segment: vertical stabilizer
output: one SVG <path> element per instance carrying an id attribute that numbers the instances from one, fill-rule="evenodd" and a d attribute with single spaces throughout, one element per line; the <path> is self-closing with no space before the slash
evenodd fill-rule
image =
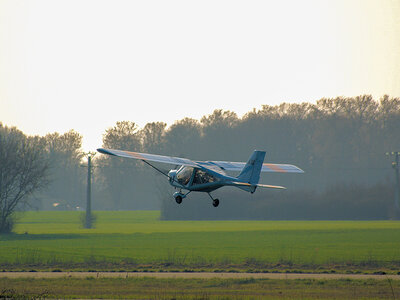
<path id="1" fill-rule="evenodd" d="M 255 150 L 251 156 L 243 169 L 237 178 L 241 181 L 244 182 L 254 185 L 258 184 L 262 167 L 266 153 L 265 151 L 259 151 Z"/>

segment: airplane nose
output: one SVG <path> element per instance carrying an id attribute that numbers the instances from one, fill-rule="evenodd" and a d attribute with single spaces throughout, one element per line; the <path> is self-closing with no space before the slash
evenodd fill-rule
<path id="1" fill-rule="evenodd" d="M 170 170 L 168 174 L 170 182 L 172 182 L 174 179 L 176 175 L 176 170 Z"/>

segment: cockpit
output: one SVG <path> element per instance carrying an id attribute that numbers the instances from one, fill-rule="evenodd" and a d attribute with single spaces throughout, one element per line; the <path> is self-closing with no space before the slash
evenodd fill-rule
<path id="1" fill-rule="evenodd" d="M 192 167 L 184 166 L 179 169 L 176 176 L 178 182 L 183 185 L 186 186 L 189 182 L 192 176 L 192 175 L 194 168 Z"/>
<path id="2" fill-rule="evenodd" d="M 192 183 L 193 185 L 198 184 L 203 184 L 212 182 L 216 182 L 217 180 L 215 177 L 200 169 L 196 169 L 196 173 L 194 174 L 193 183 Z"/>
<path id="3" fill-rule="evenodd" d="M 218 181 L 218 179 L 205 171 L 200 169 L 187 166 L 183 166 L 177 171 L 176 178 L 177 180 L 181 185 L 186 186 L 191 183 L 192 185 L 196 185 L 210 183 Z"/>

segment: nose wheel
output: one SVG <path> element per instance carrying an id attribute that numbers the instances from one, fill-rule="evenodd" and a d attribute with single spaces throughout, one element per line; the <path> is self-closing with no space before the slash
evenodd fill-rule
<path id="1" fill-rule="evenodd" d="M 188 193 L 184 194 L 180 192 L 175 192 L 173 195 L 173 196 L 175 199 L 176 203 L 181 204 L 183 200 L 190 192 L 190 190 Z"/>
<path id="2" fill-rule="evenodd" d="M 182 200 L 182 196 L 179 195 L 175 197 L 175 199 L 176 203 L 181 204 L 183 199 Z"/>

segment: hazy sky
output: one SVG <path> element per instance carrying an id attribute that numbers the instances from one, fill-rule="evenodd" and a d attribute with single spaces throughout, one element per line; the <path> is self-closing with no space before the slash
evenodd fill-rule
<path id="1" fill-rule="evenodd" d="M 314 102 L 322 97 L 349 96 L 371 94 L 377 99 L 383 95 L 400 96 L 400 0 L 353 0 L 233 1 L 188 1 L 146 0 L 140 1 L 58 0 L 0 0 L 0 121 L 7 125 L 13 125 L 27 133 L 44 135 L 48 132 L 64 132 L 72 128 L 84 135 L 84 148 L 92 150 L 101 145 L 101 136 L 107 128 L 122 120 L 131 120 L 142 126 L 151 121 L 163 121 L 170 124 L 187 116 L 197 118 L 210 113 L 217 108 L 233 110 L 240 115 L 263 104 L 275 105 L 284 102 Z"/>

